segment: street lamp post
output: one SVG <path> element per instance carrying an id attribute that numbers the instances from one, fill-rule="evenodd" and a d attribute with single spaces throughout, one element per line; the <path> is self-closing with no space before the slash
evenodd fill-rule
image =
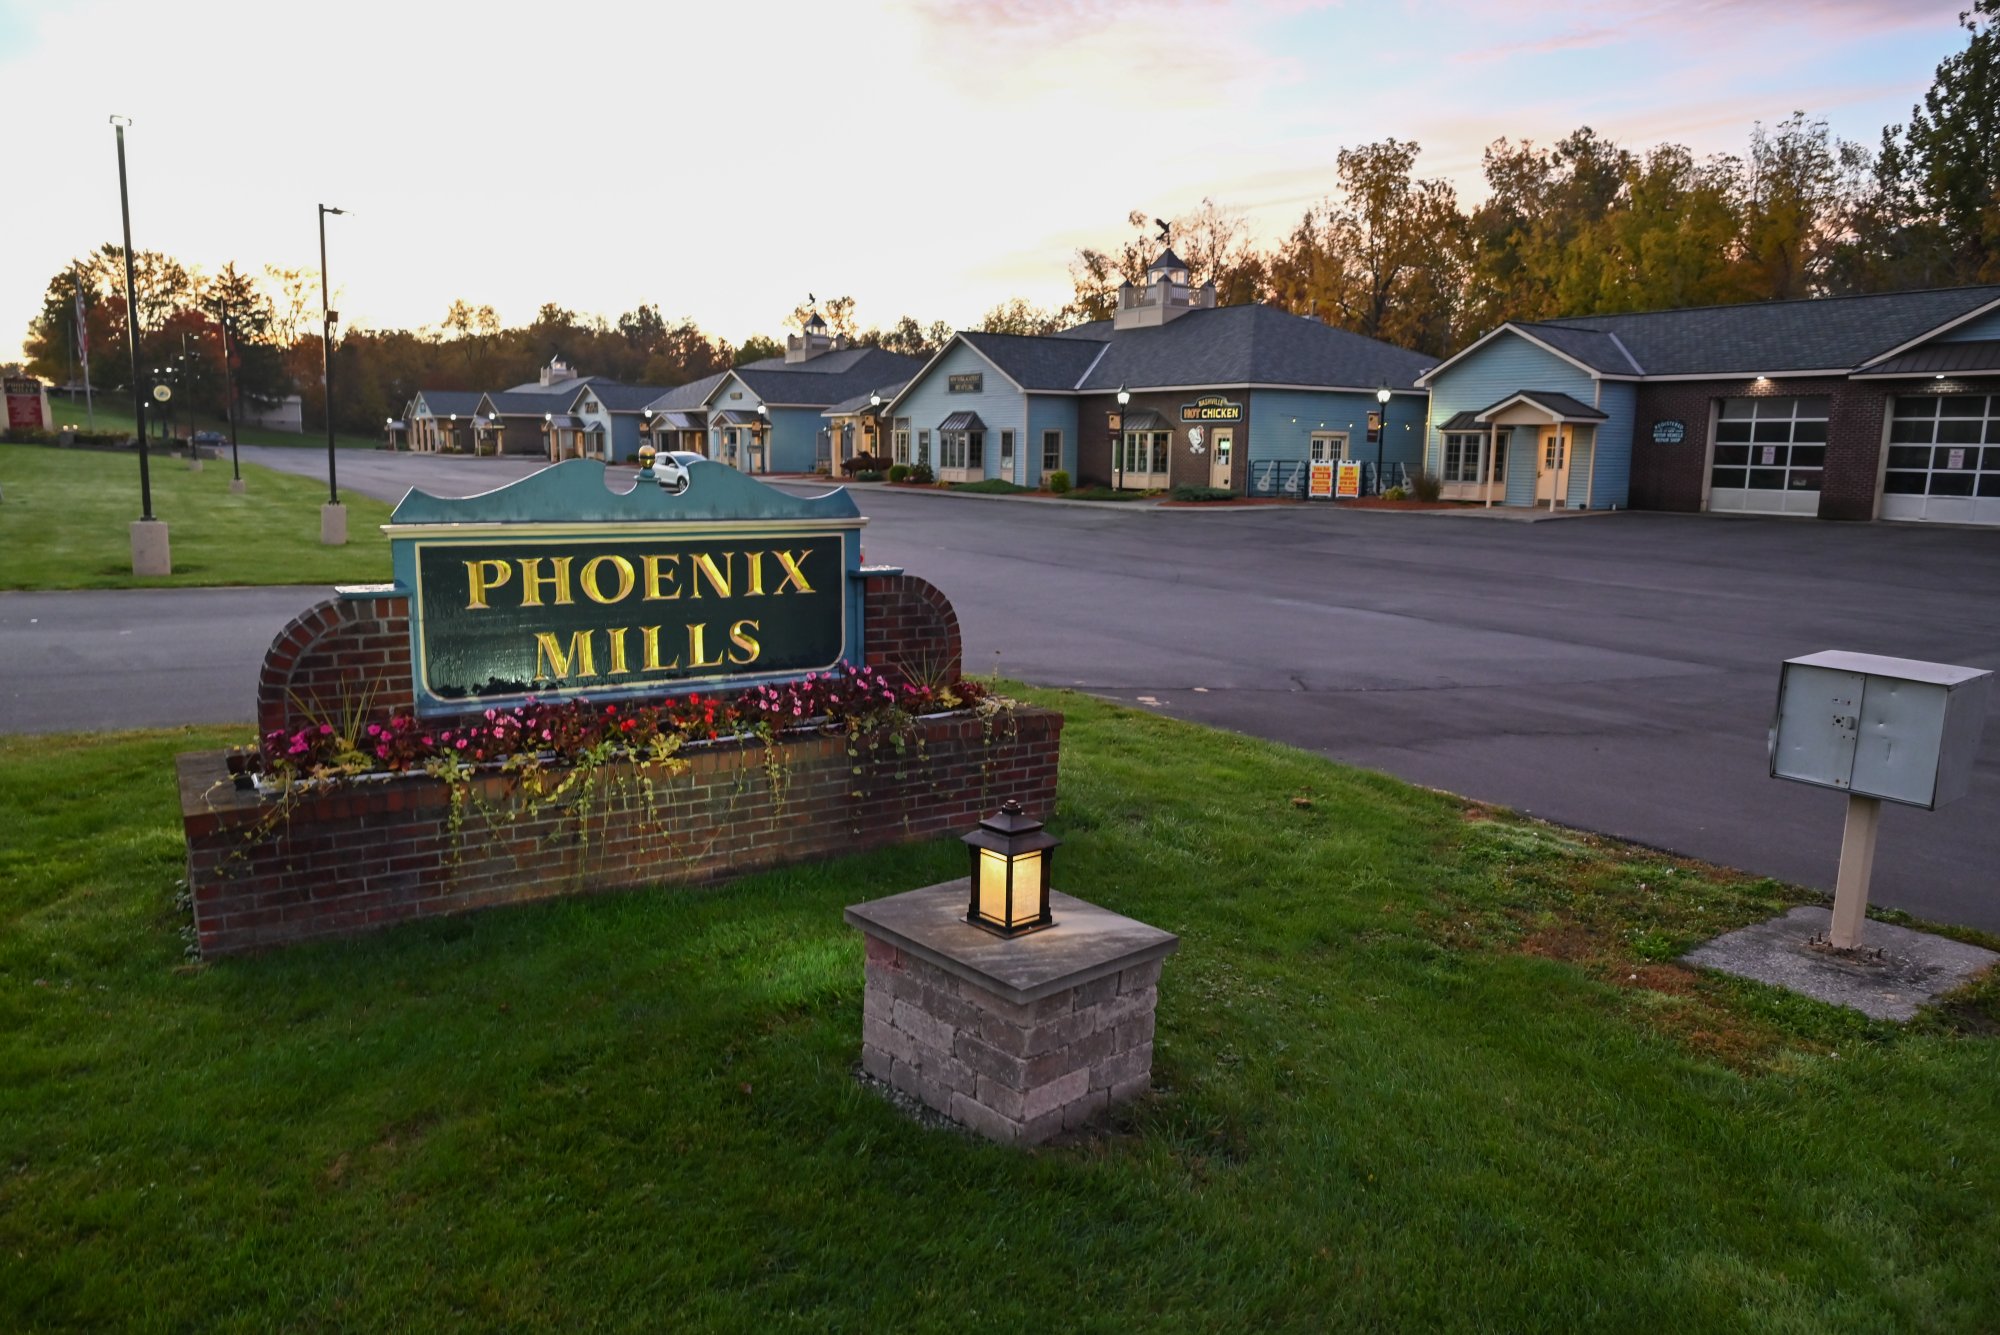
<path id="1" fill-rule="evenodd" d="M 179 356 L 178 369 L 178 408 L 182 405 L 189 414 L 189 433 L 187 446 L 190 471 L 201 471 L 202 463 L 195 438 L 197 431 L 193 414 L 189 386 L 191 380 L 192 356 L 189 347 L 189 334 L 183 330 L 182 337 L 182 350 Z"/>
<path id="2" fill-rule="evenodd" d="M 1378 402 L 1377 443 L 1376 495 L 1380 495 L 1383 489 L 1384 451 L 1388 424 L 1387 409 L 1393 393 L 1384 379 L 1375 394 Z"/>
<path id="3" fill-rule="evenodd" d="M 128 183 L 123 131 L 130 121 L 122 115 L 112 115 L 109 122 L 115 127 L 123 233 L 128 356 L 134 403 L 135 432 L 138 443 L 143 516 L 131 525 L 131 552 L 135 576 L 164 576 L 171 573 L 168 526 L 153 514 L 145 413 L 145 387 L 139 362 L 138 313 L 130 220 Z"/>
<path id="4" fill-rule="evenodd" d="M 321 264 L 323 326 L 322 333 L 323 382 L 328 458 L 329 501 L 322 509 L 322 525 L 321 540 L 323 545 L 344 545 L 347 541 L 345 508 L 340 502 L 337 487 L 334 416 L 334 386 L 330 349 L 332 330 L 338 316 L 330 308 L 326 253 L 325 219 L 328 214 L 343 215 L 344 209 L 318 204 L 318 221 Z"/>
<path id="5" fill-rule="evenodd" d="M 1114 458 L 1114 490 L 1122 490 L 1124 453 L 1121 440 L 1124 414 L 1132 396 L 1122 383 L 1116 394 L 1116 398 L 1119 405 L 1120 430 L 1112 432 L 1111 446 Z"/>
<path id="6" fill-rule="evenodd" d="M 237 417 L 233 386 L 233 377 L 231 339 L 233 316 L 225 305 L 221 310 L 219 319 L 225 380 L 225 403 L 232 453 L 232 492 L 243 492 L 246 488 L 240 472 Z"/>

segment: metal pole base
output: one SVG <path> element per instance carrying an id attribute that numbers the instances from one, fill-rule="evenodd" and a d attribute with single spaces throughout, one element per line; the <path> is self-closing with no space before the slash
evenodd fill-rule
<path id="1" fill-rule="evenodd" d="M 239 477 L 232 479 L 230 487 L 231 492 L 239 494 L 244 493 L 246 489 L 245 480 Z"/>
<path id="2" fill-rule="evenodd" d="M 191 447 L 189 454 L 189 465 L 190 471 L 197 472 L 203 471 L 204 462 L 196 450 Z"/>
<path id="3" fill-rule="evenodd" d="M 329 503 L 321 506 L 321 541 L 323 545 L 335 546 L 347 544 L 347 514 L 345 505 Z"/>
<path id="4" fill-rule="evenodd" d="M 1836 950 L 1854 950 L 1861 945 L 1877 838 L 1881 804 L 1878 798 L 1849 794 L 1829 940 Z"/>
<path id="5" fill-rule="evenodd" d="M 129 525 L 133 574 L 139 577 L 166 577 L 172 574 L 168 524 L 156 519 L 134 521 Z"/>

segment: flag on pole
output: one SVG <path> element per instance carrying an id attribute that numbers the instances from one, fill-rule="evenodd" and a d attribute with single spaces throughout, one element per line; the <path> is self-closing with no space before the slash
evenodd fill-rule
<path id="1" fill-rule="evenodd" d="M 80 287 L 74 290 L 73 299 L 74 316 L 73 323 L 78 357 L 87 363 L 88 353 L 87 317 Z"/>

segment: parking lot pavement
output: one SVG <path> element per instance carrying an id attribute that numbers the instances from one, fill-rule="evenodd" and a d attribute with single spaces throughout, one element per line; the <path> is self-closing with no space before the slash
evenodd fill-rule
<path id="1" fill-rule="evenodd" d="M 1632 513 L 1577 523 L 1454 523 L 1423 515 L 1274 507 L 1217 518 L 1182 509 L 954 504 L 869 487 L 859 491 L 868 561 L 900 565 L 938 584 L 960 611 L 968 670 L 1083 690 L 1196 721 L 1258 735 L 1547 818 L 1826 889 L 1833 883 L 1843 810 L 1840 795 L 1768 778 L 1765 747 L 1781 660 L 1827 647 L 2000 668 L 2000 532 Z M 205 590 L 0 596 L 0 660 L 17 668 L 0 694 L 0 730 L 100 728 L 171 719 L 249 719 L 257 664 L 271 637 L 313 590 Z M 1883 818 L 1874 900 L 1924 916 L 2000 929 L 2000 726 L 1990 721 L 1969 797 L 1938 814 L 1891 807 Z M 377 496 L 419 483 L 442 494 L 480 491 L 532 469 L 532 462 L 383 454 L 341 469 Z"/>

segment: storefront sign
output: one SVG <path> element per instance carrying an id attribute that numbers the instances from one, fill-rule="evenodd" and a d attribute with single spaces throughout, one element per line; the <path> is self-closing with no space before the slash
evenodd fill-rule
<path id="1" fill-rule="evenodd" d="M 7 377 L 4 382 L 4 394 L 6 402 L 6 421 L 8 429 L 37 430 L 49 427 L 42 383 L 31 377 Z"/>
<path id="2" fill-rule="evenodd" d="M 1234 423 L 1242 420 L 1242 406 L 1221 396 L 1203 396 L 1192 403 L 1184 404 L 1180 410 L 1180 418 L 1184 423 L 1209 422 Z"/>
<path id="3" fill-rule="evenodd" d="M 983 373 L 949 374 L 947 380 L 949 393 L 980 393 L 983 388 Z"/>
<path id="4" fill-rule="evenodd" d="M 1766 446 L 1761 447 L 1761 465 L 1766 466 L 1773 466 L 1776 462 L 1776 446 Z"/>
<path id="5" fill-rule="evenodd" d="M 1335 495 L 1336 499 L 1355 499 L 1361 496 L 1362 464 L 1357 461 L 1342 461 L 1338 464 Z"/>
<path id="6" fill-rule="evenodd" d="M 415 694 L 420 713 L 457 712 L 537 695 L 609 698 L 778 680 L 833 668 L 850 658 L 860 622 L 849 573 L 858 568 L 860 520 L 845 492 L 811 499 L 786 497 L 718 464 L 692 464 L 683 493 L 644 484 L 622 495 L 604 490 L 602 462 L 570 461 L 496 492 L 454 501 L 410 493 L 388 527 L 398 584 L 409 590 Z"/>
<path id="7" fill-rule="evenodd" d="M 1382 413 L 1378 410 L 1371 410 L 1367 416 L 1366 442 L 1372 444 L 1380 441 L 1383 421 Z"/>
<path id="8" fill-rule="evenodd" d="M 1335 462 L 1330 460 L 1312 460 L 1309 464 L 1307 497 L 1314 500 L 1329 500 L 1335 497 Z"/>
<path id="9" fill-rule="evenodd" d="M 1684 440 L 1685 432 L 1684 422 L 1670 420 L 1653 423 L 1652 436 L 1654 443 L 1663 444 L 1678 444 Z"/>
<path id="10" fill-rule="evenodd" d="M 1122 413 L 1118 411 L 1107 412 L 1107 429 L 1114 437 L 1122 431 Z"/>

